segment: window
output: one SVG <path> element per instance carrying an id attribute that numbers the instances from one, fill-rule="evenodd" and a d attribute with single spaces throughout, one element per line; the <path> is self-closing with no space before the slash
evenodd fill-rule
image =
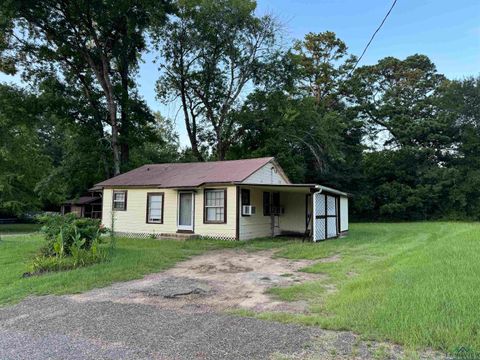
<path id="1" fill-rule="evenodd" d="M 263 192 L 263 215 L 266 216 L 270 216 L 271 212 L 270 196 L 270 192 Z"/>
<path id="2" fill-rule="evenodd" d="M 147 193 L 147 214 L 146 223 L 152 223 L 163 224 L 163 213 L 164 193 Z"/>
<path id="3" fill-rule="evenodd" d="M 226 223 L 226 189 L 205 189 L 204 194 L 204 223 Z"/>
<path id="4" fill-rule="evenodd" d="M 125 211 L 127 206 L 127 191 L 113 191 L 113 210 L 120 211 Z"/>
<path id="5" fill-rule="evenodd" d="M 273 193 L 272 194 L 272 205 L 271 210 L 274 214 L 275 215 L 279 215 L 281 211 L 280 206 L 280 194 L 279 192 L 275 192 Z"/>
<path id="6" fill-rule="evenodd" d="M 263 212 L 264 216 L 269 216 L 273 213 L 274 215 L 278 215 L 280 212 L 280 193 L 276 192 L 271 193 L 269 192 L 263 192 Z"/>
<path id="7" fill-rule="evenodd" d="M 244 212 L 244 206 L 248 206 L 251 205 L 250 198 L 250 190 L 248 189 L 241 189 L 241 215 L 244 216 L 249 216 L 253 213 L 251 211 L 247 213 Z"/>
<path id="8" fill-rule="evenodd" d="M 241 205 L 250 205 L 250 190 L 248 189 L 241 189 Z"/>

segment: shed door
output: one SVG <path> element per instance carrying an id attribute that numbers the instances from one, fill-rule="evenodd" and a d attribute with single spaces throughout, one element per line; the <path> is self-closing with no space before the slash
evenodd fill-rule
<path id="1" fill-rule="evenodd" d="M 313 229 L 313 241 L 318 241 L 339 236 L 338 235 L 338 202 L 336 196 L 328 195 L 319 192 L 313 194 L 313 210 L 314 214 Z"/>

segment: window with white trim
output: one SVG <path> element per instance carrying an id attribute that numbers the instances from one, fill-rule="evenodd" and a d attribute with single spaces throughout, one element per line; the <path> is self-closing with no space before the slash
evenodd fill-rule
<path id="1" fill-rule="evenodd" d="M 163 213 L 164 193 L 147 193 L 147 223 L 159 223 L 159 224 L 163 223 Z"/>
<path id="2" fill-rule="evenodd" d="M 113 210 L 120 211 L 124 211 L 126 210 L 127 198 L 127 191 L 113 191 Z"/>
<path id="3" fill-rule="evenodd" d="M 226 223 L 226 189 L 206 189 L 204 192 L 204 223 Z"/>

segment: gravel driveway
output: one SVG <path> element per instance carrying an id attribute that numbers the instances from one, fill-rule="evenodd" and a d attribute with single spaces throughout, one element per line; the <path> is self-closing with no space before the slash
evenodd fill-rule
<path id="1" fill-rule="evenodd" d="M 275 352 L 290 354 L 301 351 L 304 345 L 311 340 L 313 333 L 309 328 L 219 314 L 179 314 L 173 311 L 142 304 L 123 304 L 107 302 L 90 302 L 78 303 L 65 297 L 47 296 L 28 299 L 12 307 L 0 309 L 0 359 L 7 359 L 148 359 L 268 359 L 270 355 Z"/>

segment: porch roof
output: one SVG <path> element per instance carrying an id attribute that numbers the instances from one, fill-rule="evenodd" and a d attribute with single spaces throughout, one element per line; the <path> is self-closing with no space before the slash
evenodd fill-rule
<path id="1" fill-rule="evenodd" d="M 345 196 L 349 196 L 348 193 L 337 190 L 332 188 L 317 184 L 271 184 L 249 183 L 241 183 L 237 183 L 237 185 L 256 187 L 261 187 L 267 189 L 271 189 L 277 191 L 282 190 L 280 191 L 297 192 L 322 192 L 329 193 L 337 195 Z"/>
<path id="2" fill-rule="evenodd" d="M 101 201 L 101 197 L 93 196 L 81 196 L 81 197 L 74 199 L 67 200 L 61 205 L 84 205 L 92 203 L 97 201 Z"/>

